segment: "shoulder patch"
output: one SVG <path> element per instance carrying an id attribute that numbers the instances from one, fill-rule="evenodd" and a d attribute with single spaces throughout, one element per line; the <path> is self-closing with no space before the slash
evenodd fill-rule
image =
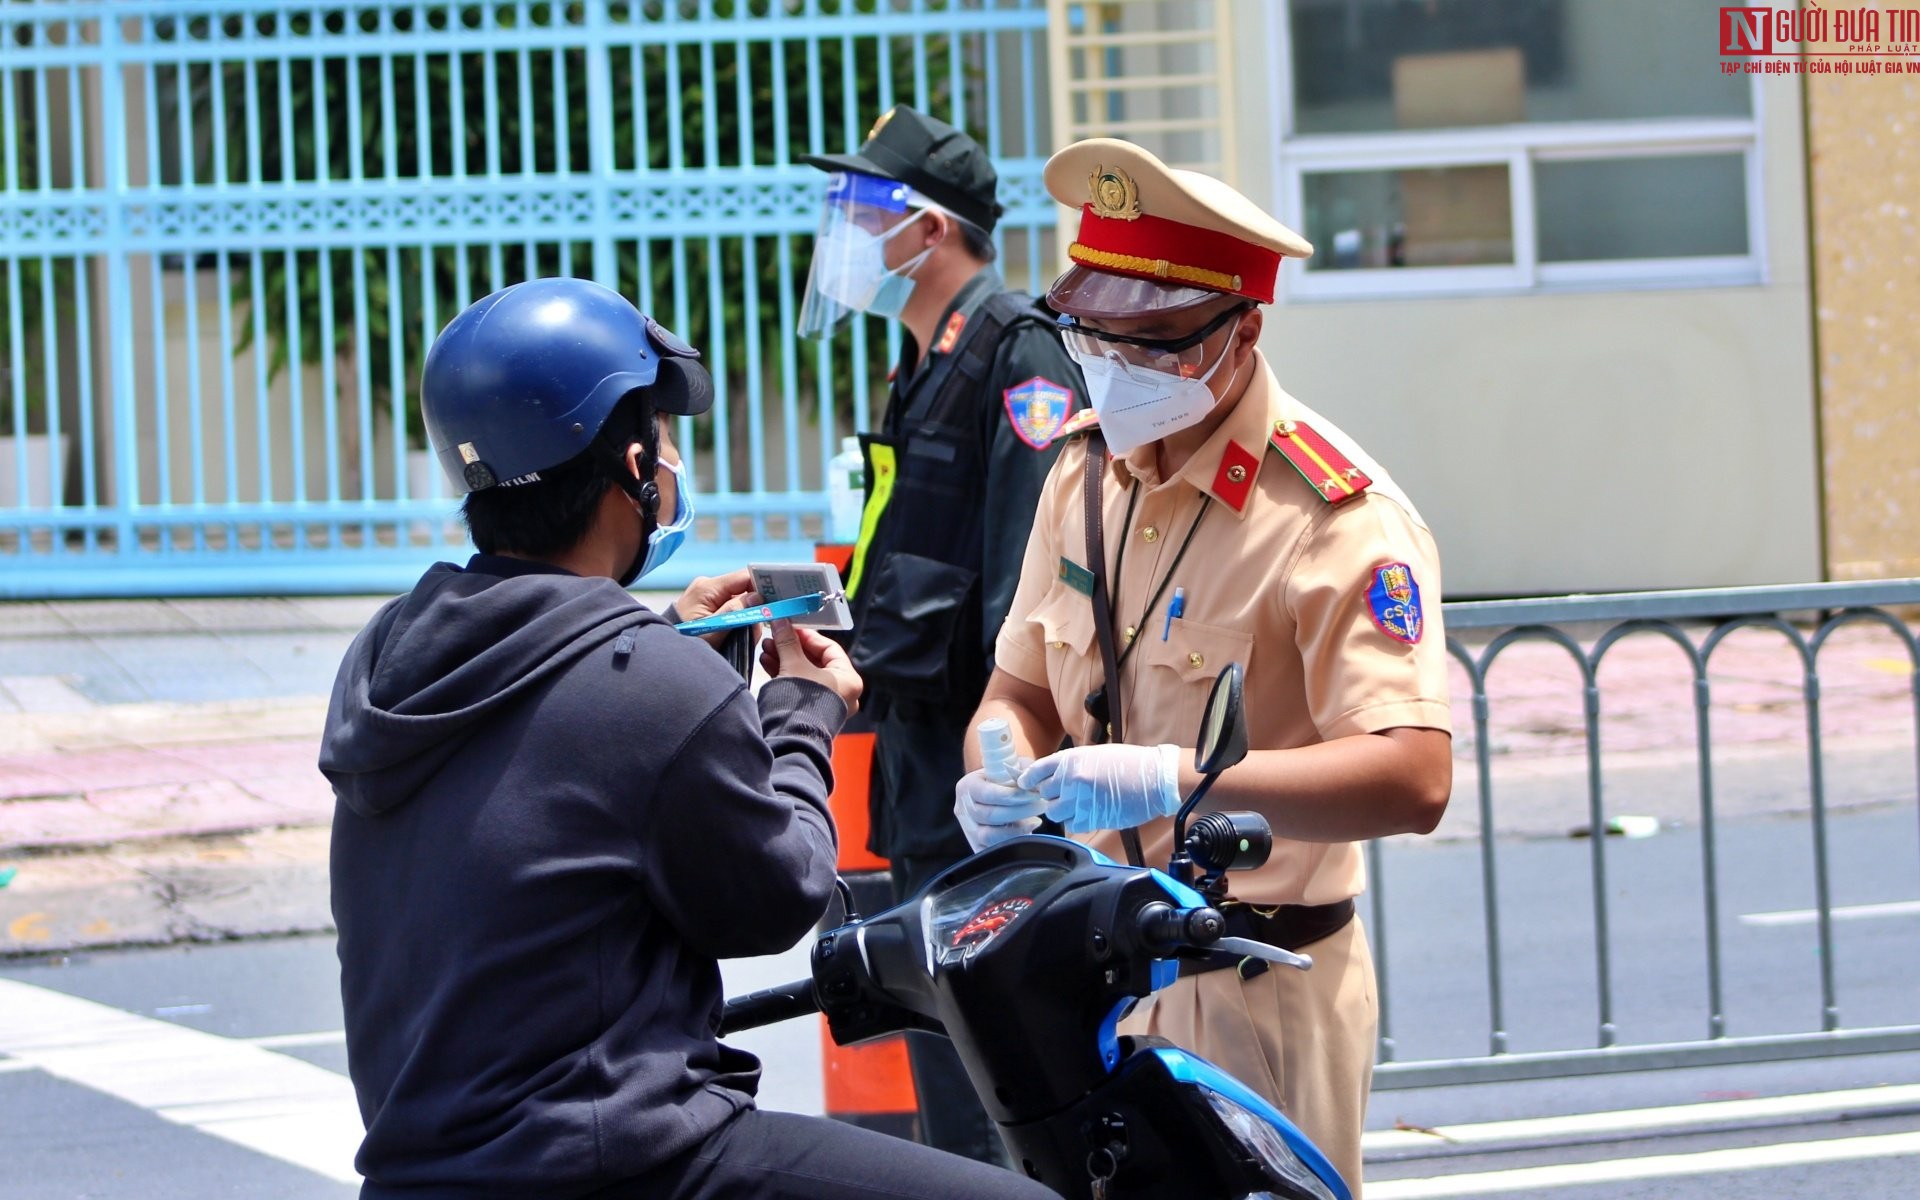
<path id="1" fill-rule="evenodd" d="M 1269 443 L 1329 504 L 1340 504 L 1361 494 L 1371 485 L 1371 479 L 1304 422 L 1284 420 L 1276 423 Z"/>
<path id="2" fill-rule="evenodd" d="M 941 335 L 933 348 L 935 353 L 945 354 L 951 352 L 957 344 L 968 319 L 965 313 L 957 311 L 952 313 Z"/>
<path id="3" fill-rule="evenodd" d="M 1065 422 L 1055 434 L 1056 440 L 1089 432 L 1098 427 L 1098 413 L 1089 406 L 1076 413 Z"/>
<path id="4" fill-rule="evenodd" d="M 1003 400 L 1013 429 L 1023 442 L 1037 450 L 1046 449 L 1057 438 L 1068 421 L 1073 402 L 1072 389 L 1038 376 L 1003 391 Z"/>
<path id="5" fill-rule="evenodd" d="M 1369 610 L 1376 626 L 1390 637 L 1410 645 L 1419 643 L 1423 632 L 1424 620 L 1419 588 L 1410 567 L 1406 563 L 1395 562 L 1375 567 L 1367 594 Z"/>

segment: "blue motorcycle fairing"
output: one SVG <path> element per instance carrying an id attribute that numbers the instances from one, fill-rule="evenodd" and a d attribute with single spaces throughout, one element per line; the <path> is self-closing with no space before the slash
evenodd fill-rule
<path id="1" fill-rule="evenodd" d="M 1204 907 L 1207 903 L 1205 897 L 1192 887 L 1181 883 L 1159 869 L 1152 869 L 1151 874 L 1156 881 L 1160 883 L 1174 901 L 1181 907 L 1192 908 Z"/>
<path id="2" fill-rule="evenodd" d="M 1269 1102 L 1240 1081 L 1209 1062 L 1175 1048 L 1157 1047 L 1148 1052 L 1160 1058 L 1174 1079 L 1211 1089 L 1231 1099 L 1266 1120 L 1277 1130 L 1288 1147 L 1343 1200 L 1351 1200 L 1351 1192 L 1338 1171 L 1315 1145 L 1283 1114 Z"/>
<path id="3" fill-rule="evenodd" d="M 1135 997 L 1125 997 L 1118 1001 L 1103 1020 L 1098 1030 L 1097 1043 L 1102 1061 L 1110 1073 L 1120 1062 L 1117 1040 L 1117 1024 L 1135 1004 Z"/>

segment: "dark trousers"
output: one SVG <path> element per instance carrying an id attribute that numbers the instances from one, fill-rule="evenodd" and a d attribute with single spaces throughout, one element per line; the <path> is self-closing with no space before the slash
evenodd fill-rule
<path id="1" fill-rule="evenodd" d="M 694 1150 L 640 1177 L 595 1193 L 588 1200 L 797 1200 L 902 1200 L 909 1197 L 934 1200 L 1059 1200 L 1052 1190 L 1012 1172 L 966 1160 L 887 1135 L 835 1121 L 755 1109 L 741 1112 Z"/>

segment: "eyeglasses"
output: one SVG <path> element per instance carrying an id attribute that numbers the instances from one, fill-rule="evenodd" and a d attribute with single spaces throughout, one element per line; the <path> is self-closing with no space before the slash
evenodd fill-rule
<path id="1" fill-rule="evenodd" d="M 1080 357 L 1092 359 L 1114 356 L 1129 364 L 1169 374 L 1187 377 L 1197 373 L 1205 357 L 1203 342 L 1252 306 L 1236 305 L 1221 312 L 1200 329 L 1175 338 L 1153 338 L 1120 334 L 1086 327 L 1077 318 L 1063 314 L 1058 321 L 1064 344 L 1070 353 Z"/>

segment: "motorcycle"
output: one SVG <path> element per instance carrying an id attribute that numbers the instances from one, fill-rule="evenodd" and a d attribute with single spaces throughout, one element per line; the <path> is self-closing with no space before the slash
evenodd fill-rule
<path id="1" fill-rule="evenodd" d="M 728 1001 L 719 1033 L 726 1034 L 820 1011 L 842 1046 L 910 1029 L 949 1036 L 1016 1166 L 1065 1197 L 1106 1200 L 1134 1197 L 1181 1197 L 1196 1200 L 1351 1200 L 1348 1187 L 1328 1160 L 1276 1107 L 1219 1068 L 1161 1038 L 1120 1036 L 1115 1027 L 1138 1000 L 1175 982 L 1180 958 L 1222 952 L 1308 970 L 1310 957 L 1227 935 L 1219 909 L 1228 872 L 1261 866 L 1271 851 L 1271 830 L 1259 814 L 1211 812 L 1188 826 L 1188 818 L 1220 774 L 1246 756 L 1242 669 L 1232 663 L 1217 677 L 1203 718 L 1194 765 L 1202 780 L 1175 816 L 1174 852 L 1166 871 L 1121 865 L 1072 840 L 1043 834 L 1015 837 L 978 853 L 941 873 L 916 897 L 866 918 L 854 914 L 845 885 L 846 923 L 818 935 L 810 953 L 811 977 Z"/>

